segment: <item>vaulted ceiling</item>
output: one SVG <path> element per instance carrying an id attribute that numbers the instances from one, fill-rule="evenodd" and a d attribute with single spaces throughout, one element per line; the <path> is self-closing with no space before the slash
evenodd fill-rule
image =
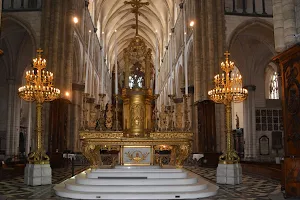
<path id="1" fill-rule="evenodd" d="M 135 31 L 132 27 L 135 23 L 135 15 L 132 11 L 132 6 L 124 4 L 125 0 L 94 0 L 95 12 L 94 16 L 95 22 L 99 23 L 103 38 L 105 42 L 105 46 L 104 47 L 107 53 L 109 63 L 113 63 L 114 57 L 114 49 L 115 39 L 116 39 L 118 55 L 118 61 L 122 69 L 123 62 L 123 49 L 127 47 L 130 41 L 135 35 Z M 149 6 L 144 6 L 140 8 L 139 23 L 139 36 L 143 38 L 147 46 L 152 49 L 152 52 L 155 52 L 157 40 L 158 41 L 160 53 L 168 41 L 170 31 L 174 22 L 173 16 L 174 10 L 175 0 L 141 0 L 141 2 L 149 2 Z M 115 30 L 117 30 L 115 37 Z M 155 54 L 153 53 L 153 59 Z"/>

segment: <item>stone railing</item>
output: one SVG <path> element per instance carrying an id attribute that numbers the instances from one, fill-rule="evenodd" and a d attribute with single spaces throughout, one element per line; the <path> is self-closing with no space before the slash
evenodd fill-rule
<path id="1" fill-rule="evenodd" d="M 228 15 L 233 15 L 252 16 L 267 17 L 271 17 L 273 16 L 272 5 L 272 0 L 225 0 L 225 14 Z"/>
<path id="2" fill-rule="evenodd" d="M 8 12 L 25 11 L 40 11 L 42 8 L 42 0 L 2 0 L 2 8 L 3 12 Z"/>

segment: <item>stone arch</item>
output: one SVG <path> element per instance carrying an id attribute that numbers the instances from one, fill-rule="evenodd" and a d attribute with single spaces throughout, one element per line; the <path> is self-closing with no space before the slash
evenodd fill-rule
<path id="1" fill-rule="evenodd" d="M 253 18 L 248 20 L 247 20 L 238 25 L 232 32 L 228 38 L 229 38 L 227 42 L 226 43 L 226 49 L 231 49 L 232 45 L 239 35 L 246 30 L 250 28 L 254 25 L 256 26 L 260 26 L 262 28 L 268 29 L 268 30 L 273 32 L 273 24 L 272 24 L 265 20 L 258 18 Z M 273 37 L 269 38 L 268 37 L 268 41 L 274 41 Z M 260 34 L 262 33 L 258 31 L 259 35 Z M 274 53 L 275 55 L 275 50 Z"/>
<path id="2" fill-rule="evenodd" d="M 37 48 L 39 43 L 37 37 L 36 33 L 31 26 L 27 21 L 16 16 L 11 15 L 7 14 L 3 14 L 2 19 L 2 23 L 5 23 L 6 20 L 11 20 L 11 21 L 16 23 L 22 27 L 26 30 L 30 37 L 32 42 L 33 42 L 33 52 L 32 52 L 35 56 L 36 50 Z M 4 28 L 2 24 L 2 29 L 1 38 L 5 37 Z"/>
<path id="3" fill-rule="evenodd" d="M 1 48 L 4 52 L 4 55 L 0 57 L 0 91 L 2 94 L 6 94 L 0 101 L 1 105 L 0 112 L 5 113 L 0 119 L 3 122 L 0 128 L 5 131 L 5 135 L 0 135 L 6 139 L 5 149 L 8 156 L 18 154 L 19 140 L 18 141 L 19 136 L 15 134 L 19 134 L 21 119 L 23 124 L 27 124 L 27 121 L 24 121 L 20 115 L 22 109 L 27 111 L 29 104 L 21 103 L 21 100 L 18 96 L 17 91 L 24 79 L 24 71 L 29 68 L 31 68 L 32 58 L 35 57 L 35 52 L 38 44 L 35 32 L 27 22 L 14 16 L 4 14 L 2 24 L 2 34 L 0 39 Z M 27 119 L 26 113 L 25 118 Z"/>
<path id="4" fill-rule="evenodd" d="M 245 150 L 245 157 L 254 156 L 258 155 L 258 141 L 256 132 L 255 115 L 255 111 L 256 107 L 266 107 L 265 90 L 265 68 L 275 54 L 274 35 L 272 26 L 264 20 L 255 18 L 255 19 L 248 20 L 242 23 L 233 31 L 227 44 L 228 49 L 231 54 L 230 60 L 235 62 L 243 78 L 243 85 L 249 90 L 247 99 L 243 103 L 244 132 Z"/>

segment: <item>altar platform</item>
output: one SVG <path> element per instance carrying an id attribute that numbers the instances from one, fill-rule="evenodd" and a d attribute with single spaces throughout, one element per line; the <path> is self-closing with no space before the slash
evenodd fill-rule
<path id="1" fill-rule="evenodd" d="M 89 169 L 59 184 L 54 187 L 55 192 L 59 197 L 78 199 L 193 199 L 209 197 L 217 194 L 219 187 L 209 182 L 192 172 L 182 169 L 177 169 L 172 166 L 158 167 L 160 166 L 116 166 L 115 168 L 109 169 L 105 169 L 101 168 L 97 169 Z"/>

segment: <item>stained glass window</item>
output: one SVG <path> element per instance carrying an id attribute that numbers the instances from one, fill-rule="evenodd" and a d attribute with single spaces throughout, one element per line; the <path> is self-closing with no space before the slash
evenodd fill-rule
<path id="1" fill-rule="evenodd" d="M 269 97 L 271 99 L 279 99 L 278 81 L 278 76 L 276 72 L 275 71 L 271 78 L 270 86 L 270 90 Z"/>

